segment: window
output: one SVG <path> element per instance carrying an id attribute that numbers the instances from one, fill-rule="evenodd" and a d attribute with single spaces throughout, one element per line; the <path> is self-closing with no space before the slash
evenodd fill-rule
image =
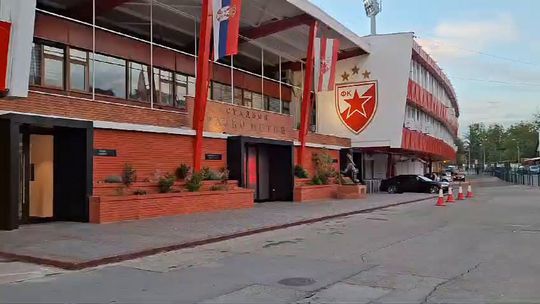
<path id="1" fill-rule="evenodd" d="M 146 102 L 150 102 L 150 92 L 149 73 L 149 69 L 146 65 L 133 62 L 129 62 L 129 99 Z"/>
<path id="2" fill-rule="evenodd" d="M 256 109 L 264 110 L 265 109 L 265 105 L 263 99 L 263 95 L 256 93 L 252 93 L 252 107 Z"/>
<path id="3" fill-rule="evenodd" d="M 268 97 L 268 106 L 267 110 L 274 112 L 280 113 L 281 111 L 281 104 L 280 100 L 272 97 Z"/>
<path id="4" fill-rule="evenodd" d="M 41 85 L 42 81 L 42 46 L 34 43 L 32 48 L 31 59 L 30 77 L 29 80 L 30 85 Z"/>
<path id="5" fill-rule="evenodd" d="M 162 105 L 175 106 L 173 103 L 174 98 L 173 79 L 173 73 L 168 71 L 162 70 L 154 67 L 154 101 Z"/>
<path id="6" fill-rule="evenodd" d="M 195 92 L 195 77 L 184 75 L 185 74 L 175 73 L 175 107 L 183 109 L 186 109 L 187 104 L 186 103 L 186 96 L 194 96 Z"/>
<path id="7" fill-rule="evenodd" d="M 234 90 L 234 104 L 237 105 L 243 105 L 243 93 L 242 89 L 235 87 Z"/>
<path id="8" fill-rule="evenodd" d="M 228 85 L 223 84 L 215 82 L 213 82 L 212 85 L 212 99 L 216 101 L 229 102 L 230 104 L 231 100 L 231 87 Z"/>
<path id="9" fill-rule="evenodd" d="M 253 103 L 253 93 L 249 91 L 245 90 L 243 92 L 243 100 L 242 104 L 243 106 L 252 107 Z"/>
<path id="10" fill-rule="evenodd" d="M 285 114 L 290 115 L 290 102 L 283 101 L 282 104 L 282 114 Z"/>
<path id="11" fill-rule="evenodd" d="M 43 85 L 48 86 L 60 88 L 64 88 L 64 49 L 54 47 L 45 45 L 43 47 Z"/>
<path id="12" fill-rule="evenodd" d="M 69 48 L 69 88 L 72 90 L 84 91 L 88 91 L 89 85 L 89 61 L 88 52 L 79 50 Z"/>
<path id="13" fill-rule="evenodd" d="M 98 54 L 96 54 L 94 63 L 95 69 L 95 93 L 100 94 L 123 98 L 126 98 L 126 62 L 125 60 Z"/>

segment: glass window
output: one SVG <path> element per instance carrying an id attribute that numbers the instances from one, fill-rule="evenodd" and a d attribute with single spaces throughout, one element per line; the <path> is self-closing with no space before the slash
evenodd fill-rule
<path id="1" fill-rule="evenodd" d="M 265 105 L 263 101 L 263 96 L 260 94 L 256 93 L 252 93 L 252 104 L 253 108 L 258 109 L 264 110 L 265 109 Z"/>
<path id="2" fill-rule="evenodd" d="M 212 82 L 212 92 L 211 97 L 212 95 L 212 100 L 219 101 L 223 101 L 223 85 L 219 83 L 216 82 Z"/>
<path id="3" fill-rule="evenodd" d="M 64 87 L 64 49 L 44 45 L 43 48 L 43 55 L 44 59 L 43 64 L 43 75 L 44 85 L 47 86 L 62 88 Z"/>
<path id="4" fill-rule="evenodd" d="M 253 103 L 253 92 L 252 92 L 245 90 L 243 92 L 243 104 L 241 105 L 248 107 L 252 107 Z"/>
<path id="5" fill-rule="evenodd" d="M 234 104 L 237 105 L 243 105 L 243 93 L 242 89 L 235 87 L 234 90 Z"/>
<path id="6" fill-rule="evenodd" d="M 149 73 L 149 69 L 146 65 L 133 62 L 129 62 L 129 99 L 146 102 L 150 102 L 150 92 Z"/>
<path id="7" fill-rule="evenodd" d="M 187 104 L 186 103 L 186 96 L 188 95 L 189 89 L 189 81 L 188 76 L 181 74 L 177 73 L 176 75 L 175 73 L 175 107 L 185 109 Z"/>
<path id="8" fill-rule="evenodd" d="M 282 104 L 282 114 L 285 114 L 290 115 L 290 102 L 283 101 Z"/>
<path id="9" fill-rule="evenodd" d="M 42 46 L 34 43 L 32 48 L 31 59 L 30 76 L 29 81 L 30 85 L 41 85 L 42 83 Z"/>
<path id="10" fill-rule="evenodd" d="M 126 61 L 124 60 L 99 54 L 95 54 L 94 68 L 95 72 L 95 92 L 98 94 L 106 95 L 123 98 L 126 98 Z"/>
<path id="11" fill-rule="evenodd" d="M 280 113 L 281 111 L 281 104 L 280 100 L 272 97 L 268 97 L 268 110 L 274 112 Z"/>
<path id="12" fill-rule="evenodd" d="M 173 90 L 173 73 L 168 71 L 162 70 L 154 67 L 154 99 L 157 103 L 170 106 L 176 106 L 176 104 L 173 104 L 174 97 Z"/>
<path id="13" fill-rule="evenodd" d="M 69 49 L 69 85 L 71 90 L 87 91 L 89 87 L 89 68 L 88 53 L 84 51 L 73 49 Z"/>

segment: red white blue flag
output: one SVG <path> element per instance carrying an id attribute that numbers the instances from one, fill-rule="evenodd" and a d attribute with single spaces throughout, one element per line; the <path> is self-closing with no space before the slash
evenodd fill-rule
<path id="1" fill-rule="evenodd" d="M 323 37 L 321 38 L 316 38 L 314 46 L 315 46 L 315 92 L 328 91 L 334 91 L 335 82 L 336 68 L 340 44 L 338 39 L 328 39 Z"/>
<path id="2" fill-rule="evenodd" d="M 213 0 L 213 15 L 214 47 L 214 60 L 217 60 L 226 56 L 234 55 L 238 53 L 238 47 L 239 33 L 241 9 L 241 0 Z"/>

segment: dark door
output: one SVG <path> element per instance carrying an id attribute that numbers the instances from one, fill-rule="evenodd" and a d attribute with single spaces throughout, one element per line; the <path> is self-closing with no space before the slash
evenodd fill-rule
<path id="1" fill-rule="evenodd" d="M 269 169 L 271 196 L 271 200 L 276 201 L 288 201 L 292 200 L 293 192 L 293 185 L 294 181 L 292 163 L 292 149 L 288 146 L 269 146 L 269 160 L 270 164 Z"/>

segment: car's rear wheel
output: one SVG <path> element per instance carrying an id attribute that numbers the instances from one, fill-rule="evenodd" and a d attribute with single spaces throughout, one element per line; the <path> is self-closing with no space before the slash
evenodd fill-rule
<path id="1" fill-rule="evenodd" d="M 429 193 L 432 194 L 438 193 L 439 191 L 439 187 L 435 186 L 431 186 L 429 189 Z"/>
<path id="2" fill-rule="evenodd" d="M 387 192 L 391 194 L 393 194 L 399 192 L 396 190 L 398 190 L 396 185 L 391 185 L 389 186 L 388 187 Z"/>

